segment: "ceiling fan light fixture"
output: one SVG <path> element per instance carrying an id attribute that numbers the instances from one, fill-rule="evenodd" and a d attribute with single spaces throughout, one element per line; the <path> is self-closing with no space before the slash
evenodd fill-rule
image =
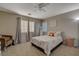
<path id="1" fill-rule="evenodd" d="M 31 13 L 28 13 L 28 15 L 31 15 Z"/>

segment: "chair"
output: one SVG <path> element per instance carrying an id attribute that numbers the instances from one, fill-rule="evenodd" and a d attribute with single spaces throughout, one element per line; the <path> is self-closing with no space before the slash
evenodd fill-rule
<path id="1" fill-rule="evenodd" d="M 0 43 L 1 47 L 1 50 L 5 50 L 6 47 L 10 45 L 12 45 L 13 42 L 12 35 L 1 35 L 0 39 L 1 45 Z"/>
<path id="2" fill-rule="evenodd" d="M 3 39 L 4 37 L 5 43 L 5 47 L 10 46 L 8 45 L 12 45 L 12 40 L 13 42 L 12 35 L 2 35 L 1 35 Z"/>

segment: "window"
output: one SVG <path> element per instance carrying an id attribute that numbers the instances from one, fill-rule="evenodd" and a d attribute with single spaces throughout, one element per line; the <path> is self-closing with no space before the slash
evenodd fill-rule
<path id="1" fill-rule="evenodd" d="M 29 24 L 30 32 L 34 32 L 34 22 L 29 22 Z"/>
<path id="2" fill-rule="evenodd" d="M 24 20 L 21 20 L 21 32 L 28 32 L 28 21 Z M 34 32 L 34 22 L 30 21 L 29 24 L 29 26 L 30 32 Z"/>
<path id="3" fill-rule="evenodd" d="M 28 30 L 28 21 L 24 20 L 21 20 L 21 32 L 27 32 Z"/>
<path id="4" fill-rule="evenodd" d="M 47 22 L 43 22 L 42 25 L 42 30 L 43 32 L 47 32 Z"/>

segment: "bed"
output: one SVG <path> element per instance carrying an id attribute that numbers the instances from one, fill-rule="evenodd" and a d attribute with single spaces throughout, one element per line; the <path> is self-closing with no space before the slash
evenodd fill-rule
<path id="1" fill-rule="evenodd" d="M 57 35 L 54 37 L 53 37 L 46 35 L 42 35 L 44 36 L 40 36 L 32 37 L 31 43 L 43 49 L 46 54 L 49 55 L 50 55 L 51 50 L 63 41 L 61 35 Z"/>

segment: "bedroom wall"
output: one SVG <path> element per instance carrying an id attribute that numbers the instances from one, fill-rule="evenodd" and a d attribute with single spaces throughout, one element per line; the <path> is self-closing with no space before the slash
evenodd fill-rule
<path id="1" fill-rule="evenodd" d="M 19 16 L 11 14 L 3 12 L 0 12 L 0 34 L 10 34 L 14 36 L 12 37 L 15 37 L 16 29 L 16 18 Z"/>
<path id="2" fill-rule="evenodd" d="M 71 36 L 77 38 L 77 23 L 73 23 L 71 20 L 64 19 L 54 19 L 55 20 L 56 20 L 56 26 L 53 27 L 53 23 L 53 20 L 52 22 L 53 19 L 52 19 L 48 20 L 48 33 L 50 31 L 61 31 L 66 32 L 64 33 L 68 36 Z M 51 25 L 52 25 L 52 26 L 49 25 L 50 23 L 51 21 L 52 23 Z"/>
<path id="3" fill-rule="evenodd" d="M 75 11 L 73 11 L 71 12 L 59 15 L 52 17 L 49 18 L 44 21 L 47 21 L 48 28 L 48 32 L 51 31 L 59 31 L 64 32 L 66 36 L 70 36 L 76 39 L 74 41 L 74 46 L 78 46 L 79 42 L 78 43 L 79 39 L 79 35 L 78 37 L 79 33 L 78 28 L 78 23 L 73 21 L 75 20 L 74 19 L 70 17 L 74 17 L 71 15 L 73 15 L 77 12 Z M 77 14 L 79 11 L 78 9 Z"/>

